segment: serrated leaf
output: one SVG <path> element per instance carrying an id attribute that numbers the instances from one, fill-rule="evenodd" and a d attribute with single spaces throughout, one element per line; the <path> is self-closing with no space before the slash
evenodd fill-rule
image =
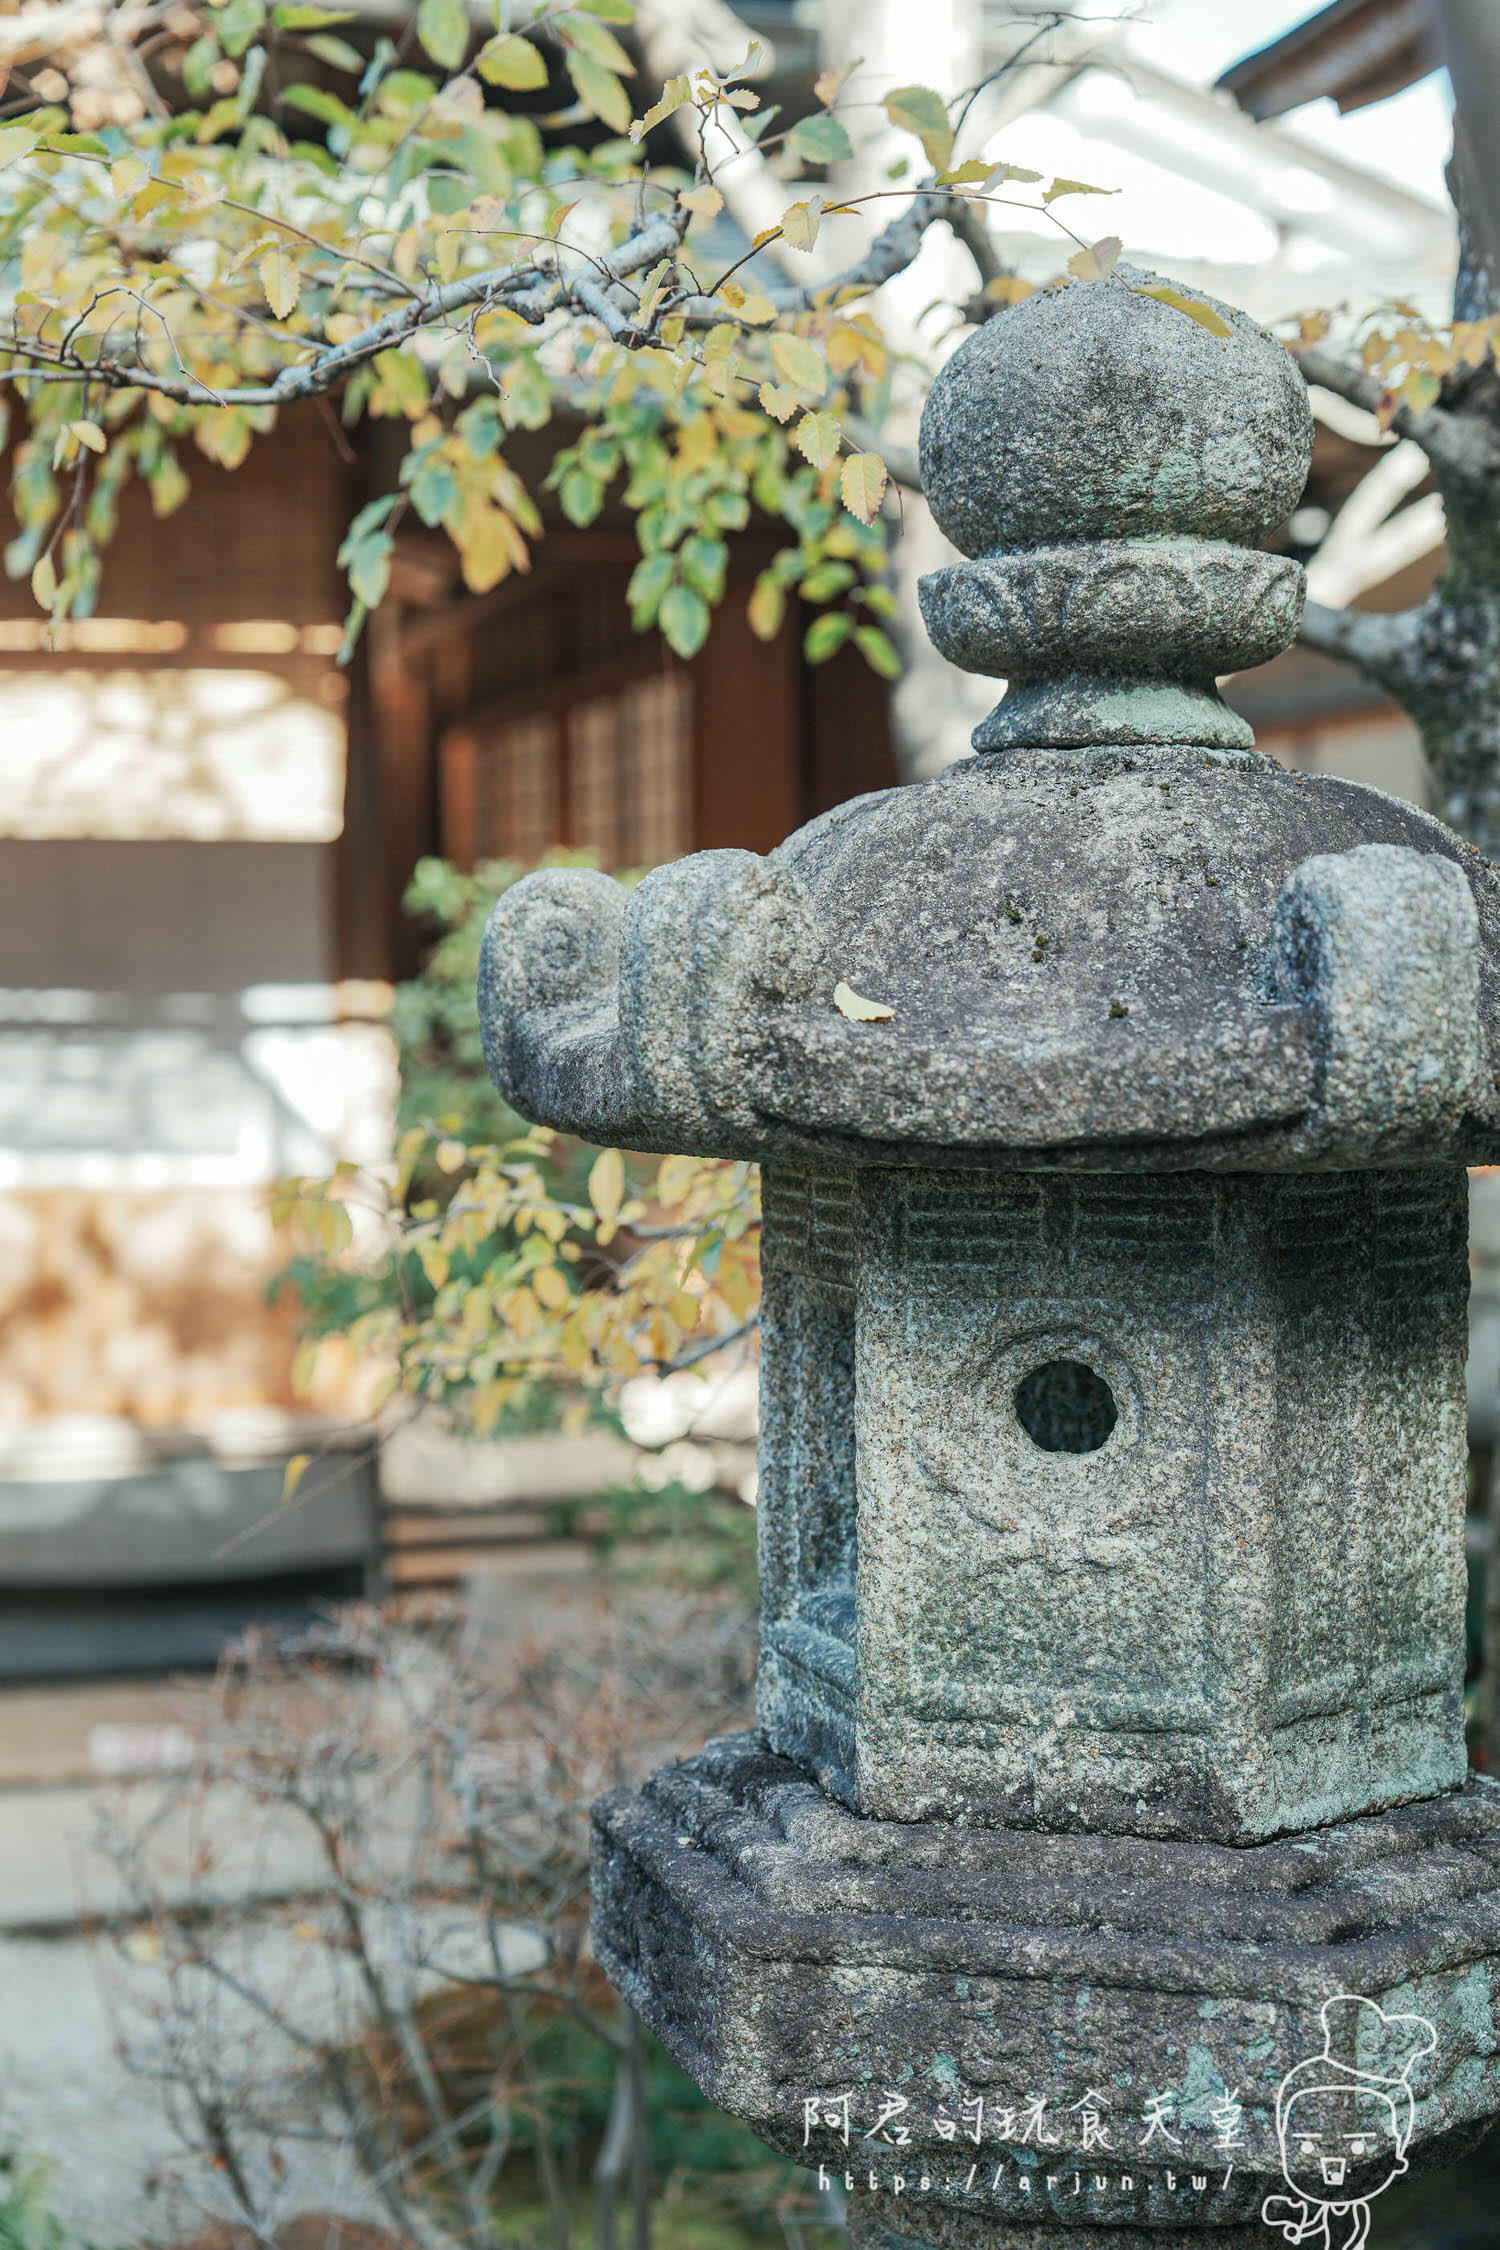
<path id="1" fill-rule="evenodd" d="M 284 249 L 277 247 L 266 251 L 258 262 L 257 269 L 268 305 L 277 319 L 286 319 L 295 308 L 300 292 L 300 277 L 296 265 Z"/>
<path id="2" fill-rule="evenodd" d="M 852 455 L 845 461 L 841 474 L 841 496 L 845 507 L 859 520 L 867 525 L 873 523 L 881 505 L 888 479 L 885 465 L 877 454 L 868 451 Z"/>
<path id="3" fill-rule="evenodd" d="M 480 51 L 476 64 L 479 76 L 489 83 L 511 91 L 535 90 L 546 86 L 549 74 L 545 57 L 537 46 L 518 34 L 503 34 L 490 39 Z"/>
<path id="4" fill-rule="evenodd" d="M 663 635 L 677 655 L 686 660 L 696 655 L 706 639 L 711 621 L 709 607 L 701 594 L 685 584 L 674 583 L 663 597 L 658 614 L 658 623 Z"/>
<path id="5" fill-rule="evenodd" d="M 836 1008 L 846 1019 L 856 1022 L 892 1021 L 895 1010 L 888 1005 L 866 998 L 855 991 L 842 979 L 835 987 L 833 997 Z"/>
<path id="6" fill-rule="evenodd" d="M 649 108 L 643 117 L 630 124 L 629 138 L 638 143 L 645 134 L 692 100 L 692 91 L 689 79 L 685 74 L 679 74 L 665 81 L 660 99 Z"/>
<path id="7" fill-rule="evenodd" d="M 1068 261 L 1068 271 L 1077 281 L 1096 282 L 1106 279 L 1112 274 L 1123 247 L 1121 238 L 1109 235 L 1074 254 Z"/>
<path id="8" fill-rule="evenodd" d="M 1212 308 L 1166 286 L 1137 288 L 1135 293 L 1152 298 L 1174 308 L 1215 336 L 1228 337 L 1233 331 Z"/>
<path id="9" fill-rule="evenodd" d="M 463 0 L 420 0 L 417 15 L 417 35 L 428 54 L 446 70 L 456 71 L 463 62 L 468 49 L 470 30 L 468 14 Z"/>
<path id="10" fill-rule="evenodd" d="M 827 469 L 837 457 L 841 441 L 841 432 L 837 416 L 827 411 L 804 414 L 794 434 L 794 443 L 805 459 L 817 470 Z"/>
<path id="11" fill-rule="evenodd" d="M 805 253 L 811 251 L 818 238 L 824 206 L 819 198 L 811 198 L 791 205 L 782 215 L 781 225 L 783 237 L 789 246 Z"/>
<path id="12" fill-rule="evenodd" d="M 827 385 L 827 369 L 822 357 L 810 341 L 789 333 L 776 333 L 769 338 L 769 349 L 774 366 L 783 381 L 801 390 L 821 396 Z"/>
<path id="13" fill-rule="evenodd" d="M 1042 200 L 1044 205 L 1050 206 L 1052 202 L 1065 196 L 1081 194 L 1093 195 L 1118 193 L 1118 190 L 1102 188 L 1070 178 L 1054 178 L 1044 190 Z"/>
<path id="14" fill-rule="evenodd" d="M 590 55 L 574 50 L 567 54 L 567 70 L 577 93 L 587 110 L 617 133 L 627 133 L 631 120 L 629 98 L 620 79 Z"/>
<path id="15" fill-rule="evenodd" d="M 850 160 L 853 155 L 853 146 L 845 126 L 837 119 L 825 113 L 801 120 L 792 130 L 789 138 L 798 155 L 810 162 L 832 164 Z"/>
<path id="16" fill-rule="evenodd" d="M 762 408 L 776 420 L 784 425 L 797 412 L 801 403 L 799 392 L 792 387 L 763 383 L 759 386 L 758 397 Z"/>
<path id="17" fill-rule="evenodd" d="M 833 105 L 856 66 L 853 62 L 823 71 L 814 82 L 814 94 L 817 101 L 826 107 Z"/>
<path id="18" fill-rule="evenodd" d="M 712 218 L 724 208 L 724 199 L 719 189 L 709 182 L 681 192 L 679 199 L 681 206 L 697 217 Z"/>
<path id="19" fill-rule="evenodd" d="M 606 1149 L 598 1156 L 589 1174 L 588 1193 L 591 1205 L 599 1220 L 607 1224 L 617 1219 L 623 1201 L 625 1181 L 623 1157 L 618 1149 Z"/>

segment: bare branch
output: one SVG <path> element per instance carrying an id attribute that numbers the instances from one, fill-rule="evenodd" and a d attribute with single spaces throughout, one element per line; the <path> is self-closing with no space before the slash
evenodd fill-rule
<path id="1" fill-rule="evenodd" d="M 1377 684 L 1391 689 L 1399 685 L 1408 674 L 1421 633 L 1423 617 L 1421 608 L 1393 614 L 1333 608 L 1311 600 L 1306 606 L 1298 638 L 1305 646 L 1352 664 Z"/>

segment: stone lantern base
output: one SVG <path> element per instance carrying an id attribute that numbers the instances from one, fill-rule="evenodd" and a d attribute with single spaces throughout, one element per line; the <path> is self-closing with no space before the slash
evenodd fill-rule
<path id="1" fill-rule="evenodd" d="M 1422 2169 L 1464 2153 L 1500 2104 L 1500 2038 L 1493 1991 L 1500 1955 L 1500 1787 L 1480 1778 L 1448 1795 L 1257 1846 L 874 1821 L 843 1809 L 803 1770 L 750 1734 L 730 1737 L 595 1808 L 594 1931 L 598 1959 L 630 2004 L 713 2100 L 783 2154 L 840 2182 L 859 2210 L 855 2239 L 871 2250 L 1059 2250 L 1103 2237 L 1110 2247 L 1266 2243 L 1260 2206 L 1283 2188 L 1275 2099 L 1285 2077 L 1321 2049 L 1320 2010 L 1331 1994 L 1350 1993 L 1434 2026 L 1437 2046 L 1410 2080 L 1415 2108 L 1408 2163 Z M 1350 2169 L 1351 2195 L 1384 2186 Z"/>
<path id="2" fill-rule="evenodd" d="M 991 2220 L 855 2194 L 848 2207 L 848 2233 L 855 2250 L 1272 2250 L 1278 2239 L 1259 2224 L 1226 2228 L 1143 2229 L 1135 2227 L 1110 2228 L 1105 2235 L 1096 2228 L 1065 2228 L 1058 2226 L 1010 2226 Z M 920 2236 L 905 2231 L 908 2226 L 920 2226 Z"/>

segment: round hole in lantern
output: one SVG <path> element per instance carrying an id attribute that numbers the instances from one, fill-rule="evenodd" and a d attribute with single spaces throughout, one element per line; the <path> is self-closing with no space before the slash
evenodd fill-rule
<path id="1" fill-rule="evenodd" d="M 1085 1454 L 1100 1451 L 1114 1431 L 1118 1417 L 1117 1401 L 1109 1384 L 1095 1369 L 1076 1359 L 1057 1358 L 1033 1368 L 1017 1385 L 1014 1396 L 1015 1415 L 1037 1448 L 1050 1453 Z"/>

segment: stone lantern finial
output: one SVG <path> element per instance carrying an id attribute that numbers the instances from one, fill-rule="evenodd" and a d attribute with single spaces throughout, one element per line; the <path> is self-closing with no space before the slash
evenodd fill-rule
<path id="1" fill-rule="evenodd" d="M 1291 359 L 1236 311 L 1183 291 L 1208 326 L 1130 277 L 1047 292 L 988 322 L 947 364 L 924 417 L 923 461 L 936 516 L 970 558 L 925 582 L 928 621 L 947 653 L 1011 682 L 973 760 L 825 813 L 769 854 L 707 852 L 655 870 L 633 891 L 578 869 L 533 873 L 500 900 L 486 936 L 479 1003 L 491 1072 L 524 1115 L 620 1146 L 756 1158 L 763 1164 L 759 1725 L 597 1807 L 593 1943 L 626 1999 L 715 2100 L 790 2157 L 852 2183 L 851 2237 L 873 2250 L 1265 2250 L 1262 2209 L 1318 2241 L 1319 2159 L 1285 2145 L 1287 2116 L 1380 2089 L 1402 2164 L 1441 2163 L 1500 2112 L 1500 1788 L 1467 1775 L 1464 1733 L 1465 1163 L 1500 1161 L 1500 873 L 1415 806 L 1260 757 L 1214 693 L 1215 672 L 1278 649 L 1295 627 L 1301 573 L 1254 545 L 1297 500 L 1308 457 L 1308 412 Z M 1328 2157 L 1347 2213 L 1391 2176 L 1385 2144 Z M 841 981 L 888 1005 L 882 1021 L 848 1021 L 833 997 Z M 1421 2020 L 1434 2034 L 1383 2063 L 1371 2039 Z"/>
<path id="2" fill-rule="evenodd" d="M 1245 316 L 1190 292 L 1122 268 L 1104 282 L 1043 290 L 971 334 L 935 380 L 922 421 L 920 460 L 924 490 L 939 526 L 970 560 L 922 580 L 922 610 L 934 644 L 962 669 L 1007 677 L 1010 692 L 973 735 L 975 749 L 1162 743 L 1248 746 L 1251 729 L 1218 698 L 1215 677 L 1274 657 L 1295 637 L 1305 589 L 1300 565 L 1259 545 L 1289 515 L 1304 487 L 1313 436 L 1305 386 L 1290 355 Z"/>

